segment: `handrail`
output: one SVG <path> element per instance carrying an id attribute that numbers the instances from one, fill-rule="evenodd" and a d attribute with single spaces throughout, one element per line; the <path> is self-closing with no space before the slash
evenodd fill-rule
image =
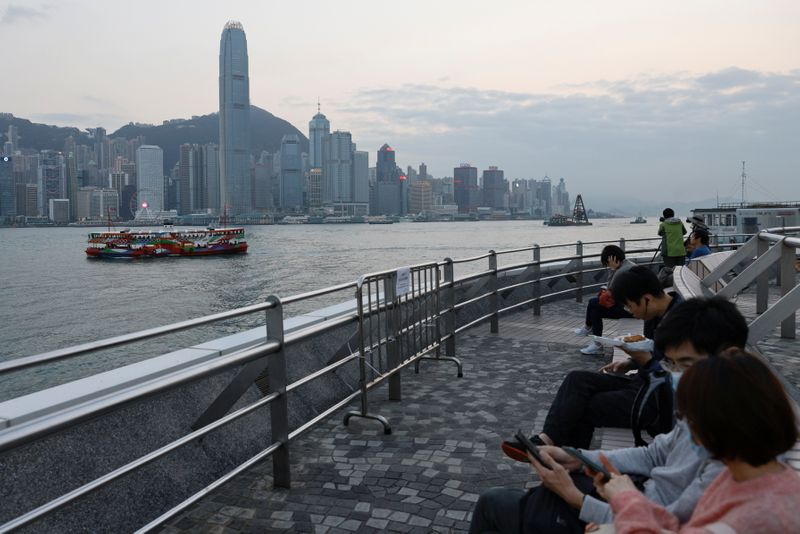
<path id="1" fill-rule="evenodd" d="M 282 306 L 350 289 L 360 295 L 363 280 L 372 278 L 394 283 L 397 269 L 390 269 L 368 274 L 358 280 L 290 296 L 283 300 L 273 297 L 262 303 L 41 354 L 0 363 L 0 374 L 121 345 L 125 345 L 211 323 L 263 311 L 267 312 L 267 338 L 265 342 L 201 364 L 177 370 L 130 387 L 107 397 L 64 410 L 48 417 L 0 430 L 0 452 L 8 450 L 136 401 L 269 357 L 283 362 L 285 348 L 354 322 L 362 328 L 364 319 L 378 320 L 377 339 L 348 354 L 287 384 L 284 376 L 273 391 L 273 373 L 269 372 L 271 393 L 244 408 L 219 418 L 176 440 L 0 526 L 0 532 L 27 524 L 193 440 L 243 415 L 269 404 L 275 418 L 276 405 L 285 412 L 287 394 L 356 360 L 364 368 L 366 353 L 375 350 L 395 351 L 395 363 L 375 380 L 363 383 L 363 389 L 347 395 L 290 432 L 286 428 L 260 453 L 143 528 L 151 529 L 242 471 L 269 456 L 279 459 L 287 444 L 357 398 L 365 402 L 366 392 L 384 380 L 399 381 L 399 371 L 434 350 L 446 348 L 446 359 L 454 360 L 455 335 L 489 319 L 495 332 L 499 315 L 524 306 L 567 295 L 579 296 L 603 284 L 592 282 L 584 284 L 581 276 L 605 270 L 584 260 L 599 258 L 600 252 L 584 253 L 584 245 L 618 244 L 620 239 L 514 248 L 460 259 L 414 264 L 410 269 L 419 269 L 416 287 L 399 301 L 392 285 L 386 286 L 365 309 L 359 296 L 357 309 L 284 335 Z M 479 316 L 456 327 L 455 316 L 470 305 L 488 298 L 488 303 Z M 498 296 L 534 284 L 533 298 L 525 293 L 521 301 L 501 307 Z M 488 267 L 455 279 L 452 265 L 487 260 Z M 534 261 L 497 266 L 497 256 L 533 251 Z M 498 273 L 520 270 L 526 279 L 504 286 L 498 283 Z M 540 250 L 577 246 L 577 252 L 544 259 L 539 257 Z M 800 247 L 800 239 L 762 232 L 758 239 L 779 239 Z M 413 353 L 397 354 L 407 336 L 413 336 L 405 348 Z M 551 291 L 541 294 L 540 282 L 551 282 Z M 632 238 L 624 243 L 654 241 L 661 238 Z M 437 332 L 431 339 L 418 337 L 434 328 Z M 437 278 L 435 287 L 428 287 L 428 275 Z M 408 301 L 412 303 L 411 313 L 400 310 Z M 539 269 L 544 264 L 553 267 L 542 276 Z M 628 253 L 646 253 L 657 249 L 628 250 Z M 567 289 L 560 289 L 556 283 L 567 279 Z M 381 329 L 380 321 L 388 321 L 392 328 Z M 461 291 L 460 300 L 454 298 L 456 291 Z M 438 280 L 443 270 L 444 280 Z"/>

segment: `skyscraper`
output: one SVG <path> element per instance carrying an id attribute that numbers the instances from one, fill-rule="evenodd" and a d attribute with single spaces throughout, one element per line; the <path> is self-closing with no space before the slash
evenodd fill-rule
<path id="1" fill-rule="evenodd" d="M 323 168 L 323 153 L 322 148 L 325 137 L 330 133 L 330 124 L 325 115 L 318 111 L 309 123 L 309 148 L 310 168 Z"/>
<path id="2" fill-rule="evenodd" d="M 370 206 L 370 213 L 381 215 L 404 215 L 404 188 L 405 176 L 401 181 L 401 173 L 396 164 L 395 150 L 385 143 L 378 151 L 376 165 L 375 205 Z"/>
<path id="3" fill-rule="evenodd" d="M 246 37 L 241 23 L 231 21 L 226 24 L 221 37 L 219 63 L 219 92 L 220 110 L 219 114 L 220 136 L 220 186 L 222 207 L 232 215 L 242 214 L 252 210 L 250 159 L 250 114 L 248 60 Z"/>
<path id="4" fill-rule="evenodd" d="M 353 154 L 355 150 L 350 132 L 341 131 L 337 130 L 327 137 L 324 153 L 323 170 L 323 202 L 328 203 L 353 202 L 353 180 L 354 176 L 353 169 Z"/>
<path id="5" fill-rule="evenodd" d="M 466 213 L 475 212 L 479 204 L 480 192 L 478 186 L 477 168 L 467 163 L 463 163 L 458 167 L 454 168 L 454 193 L 455 201 L 458 206 L 459 213 Z"/>
<path id="6" fill-rule="evenodd" d="M 40 213 L 48 213 L 51 198 L 52 199 L 63 199 L 67 198 L 66 166 L 64 156 L 59 152 L 48 150 L 44 150 L 39 153 L 38 178 L 37 182 L 39 194 L 39 209 Z"/>
<path id="7" fill-rule="evenodd" d="M 137 186 L 137 197 L 138 209 L 142 208 L 145 202 L 151 212 L 164 211 L 164 182 L 163 159 L 163 151 L 160 147 L 152 145 L 141 145 L 136 152 Z"/>
<path id="8" fill-rule="evenodd" d="M 280 189 L 280 207 L 285 212 L 291 211 L 302 212 L 304 207 L 303 195 L 304 181 L 302 170 L 300 141 L 298 134 L 288 134 L 283 136 L 280 151 L 280 175 L 279 179 Z"/>
<path id="9" fill-rule="evenodd" d="M 483 171 L 483 201 L 482 206 L 497 209 L 505 209 L 505 197 L 508 190 L 508 185 L 504 177 L 504 171 L 499 169 L 495 166 L 490 166 L 488 169 Z"/>

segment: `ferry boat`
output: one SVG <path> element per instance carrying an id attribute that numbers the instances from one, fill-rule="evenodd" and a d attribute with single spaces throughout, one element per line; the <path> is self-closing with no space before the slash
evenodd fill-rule
<path id="1" fill-rule="evenodd" d="M 639 215 L 634 220 L 630 221 L 630 224 L 646 224 L 647 222 L 647 218 L 646 220 L 643 216 Z"/>
<path id="2" fill-rule="evenodd" d="M 745 240 L 744 234 L 752 235 L 764 229 L 785 226 L 800 226 L 800 201 L 786 201 L 784 202 L 754 202 L 722 203 L 710 208 L 697 208 L 692 210 L 693 216 L 703 220 L 712 235 L 716 235 L 717 243 L 730 243 Z"/>
<path id="3" fill-rule="evenodd" d="M 116 231 L 93 232 L 89 234 L 86 252 L 88 258 L 123 259 L 194 256 L 246 253 L 248 248 L 243 228 L 239 228 L 203 229 L 166 229 L 159 231 L 131 231 L 127 229 Z"/>

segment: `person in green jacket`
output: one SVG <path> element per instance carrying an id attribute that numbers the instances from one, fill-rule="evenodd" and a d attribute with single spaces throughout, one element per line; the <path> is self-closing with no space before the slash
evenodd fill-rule
<path id="1" fill-rule="evenodd" d="M 664 267 L 670 271 L 674 266 L 685 264 L 686 251 L 683 237 L 687 231 L 681 220 L 675 216 L 674 210 L 670 208 L 663 209 L 663 216 L 660 220 L 658 235 L 662 237 L 662 255 L 664 263 Z"/>

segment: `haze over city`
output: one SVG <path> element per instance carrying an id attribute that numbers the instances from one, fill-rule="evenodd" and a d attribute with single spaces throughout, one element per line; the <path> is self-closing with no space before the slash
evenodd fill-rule
<path id="1" fill-rule="evenodd" d="M 219 34 L 228 19 L 240 20 L 248 36 L 251 102 L 292 123 L 303 132 L 319 101 L 333 128 L 351 131 L 361 147 L 373 154 L 385 142 L 396 148 L 400 166 L 426 163 L 431 176 L 452 176 L 454 166 L 467 161 L 479 168 L 498 165 L 509 178 L 565 177 L 572 191 L 592 200 L 618 196 L 645 200 L 657 193 L 664 202 L 738 196 L 742 160 L 748 161 L 748 199 L 799 199 L 800 85 L 800 5 L 791 1 L 646 4 L 638 2 L 590 3 L 505 2 L 499 5 L 455 1 L 376 4 L 369 2 L 281 4 L 143 1 L 133 5 L 72 1 L 49 4 L 41 2 L 0 2 L 0 47 L 4 53 L 4 83 L 0 84 L 0 111 L 48 124 L 115 129 L 131 121 L 156 123 L 218 110 Z"/>

